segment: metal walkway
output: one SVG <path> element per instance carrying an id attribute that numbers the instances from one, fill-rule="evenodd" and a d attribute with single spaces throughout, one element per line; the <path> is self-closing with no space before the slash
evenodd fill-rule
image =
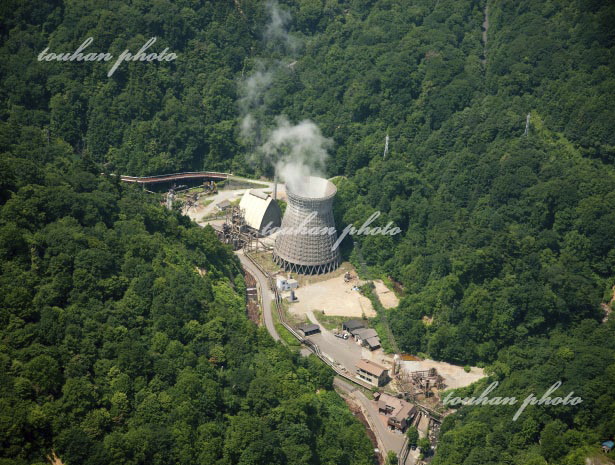
<path id="1" fill-rule="evenodd" d="M 138 177 L 121 175 L 120 177 L 121 181 L 125 182 L 141 184 L 149 184 L 166 182 L 187 179 L 227 179 L 232 175 L 231 173 L 217 172 L 204 171 L 202 172 L 187 172 L 150 176 Z"/>

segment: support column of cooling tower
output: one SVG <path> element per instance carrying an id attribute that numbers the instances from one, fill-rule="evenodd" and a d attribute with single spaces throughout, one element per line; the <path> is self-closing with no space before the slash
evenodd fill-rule
<path id="1" fill-rule="evenodd" d="M 336 269 L 340 264 L 340 255 L 339 248 L 332 248 L 337 239 L 332 209 L 333 199 L 336 193 L 336 187 L 330 182 L 325 179 L 316 177 L 309 177 L 299 186 L 294 186 L 287 184 L 286 189 L 288 200 L 287 207 L 282 222 L 281 229 L 275 241 L 273 257 L 275 262 L 286 271 L 302 274 L 316 274 L 327 273 Z M 324 230 L 331 230 L 333 234 L 323 233 Z M 315 234 L 316 230 L 321 232 Z"/>

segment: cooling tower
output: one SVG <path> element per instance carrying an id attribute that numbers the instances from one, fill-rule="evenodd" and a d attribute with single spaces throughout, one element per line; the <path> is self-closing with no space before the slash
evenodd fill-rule
<path id="1" fill-rule="evenodd" d="M 286 190 L 288 201 L 286 210 L 283 217 L 281 228 L 275 242 L 273 256 L 275 262 L 285 270 L 302 274 L 318 274 L 330 272 L 337 268 L 340 263 L 339 248 L 331 249 L 337 238 L 332 209 L 333 199 L 337 190 L 333 184 L 325 179 L 317 177 L 307 177 L 291 184 L 287 183 Z"/>

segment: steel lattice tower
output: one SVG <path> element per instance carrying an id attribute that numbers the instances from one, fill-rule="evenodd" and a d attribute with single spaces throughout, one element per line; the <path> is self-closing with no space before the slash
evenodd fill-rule
<path id="1" fill-rule="evenodd" d="M 340 255 L 339 248 L 332 248 L 337 239 L 332 209 L 333 199 L 337 191 L 336 187 L 332 183 L 325 179 L 317 177 L 309 177 L 294 185 L 286 185 L 288 200 L 287 207 L 282 222 L 281 229 L 275 241 L 273 256 L 275 262 L 285 270 L 302 274 L 318 274 L 330 272 L 337 268 L 340 263 Z"/>

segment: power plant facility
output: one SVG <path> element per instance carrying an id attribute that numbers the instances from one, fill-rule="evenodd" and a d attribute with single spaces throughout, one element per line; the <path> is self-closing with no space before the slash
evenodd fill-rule
<path id="1" fill-rule="evenodd" d="M 244 217 L 246 225 L 260 235 L 266 235 L 266 228 L 270 231 L 274 228 L 279 228 L 281 223 L 281 210 L 276 200 L 270 195 L 254 190 L 248 190 L 243 196 L 238 207 L 244 212 Z"/>
<path id="2" fill-rule="evenodd" d="M 258 238 L 265 236 L 278 229 L 281 223 L 281 210 L 276 200 L 269 195 L 257 190 L 247 190 L 238 205 L 233 205 L 226 199 L 215 206 L 226 212 L 224 225 L 217 232 L 218 236 L 223 243 L 232 245 L 233 249 L 237 250 L 246 247 L 250 250 L 254 247 L 258 247 Z"/>
<path id="3" fill-rule="evenodd" d="M 302 274 L 319 274 L 331 272 L 340 265 L 340 255 L 339 248 L 333 246 L 337 240 L 337 234 L 332 209 L 333 199 L 337 191 L 335 185 L 323 178 L 311 176 L 295 182 L 286 184 L 286 189 L 288 201 L 280 232 L 276 238 L 273 253 L 274 262 L 287 271 Z"/>

